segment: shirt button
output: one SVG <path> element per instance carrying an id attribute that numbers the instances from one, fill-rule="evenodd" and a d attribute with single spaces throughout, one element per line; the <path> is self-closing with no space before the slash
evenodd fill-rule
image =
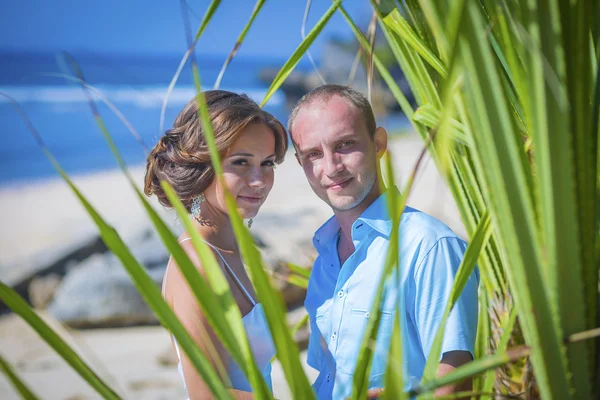
<path id="1" fill-rule="evenodd" d="M 338 297 L 341 298 L 344 296 L 344 291 L 342 290 L 341 289 L 338 293 Z"/>
<path id="2" fill-rule="evenodd" d="M 330 382 L 331 376 L 330 374 L 327 374 L 326 378 L 327 382 Z"/>
<path id="3" fill-rule="evenodd" d="M 365 314 L 365 318 L 367 318 L 368 319 L 370 315 L 370 312 L 366 312 Z"/>
<path id="4" fill-rule="evenodd" d="M 334 341 L 336 340 L 336 333 L 334 332 L 331 337 L 331 340 Z"/>

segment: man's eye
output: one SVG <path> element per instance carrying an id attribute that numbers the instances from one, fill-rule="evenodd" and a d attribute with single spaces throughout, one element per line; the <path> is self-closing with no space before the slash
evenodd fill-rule
<path id="1" fill-rule="evenodd" d="M 346 148 L 351 146 L 356 142 L 352 141 L 346 141 L 342 143 L 341 143 L 339 147 L 342 148 Z"/>
<path id="2" fill-rule="evenodd" d="M 317 152 L 310 152 L 312 153 L 308 153 L 306 157 L 310 159 L 312 159 L 318 157 L 319 153 Z"/>

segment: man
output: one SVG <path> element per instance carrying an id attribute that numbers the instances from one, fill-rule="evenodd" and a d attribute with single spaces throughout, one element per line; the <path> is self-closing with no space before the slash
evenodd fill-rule
<path id="1" fill-rule="evenodd" d="M 320 372 L 313 386 L 319 399 L 342 399 L 351 395 L 353 375 L 377 286 L 382 274 L 392 226 L 386 207 L 386 193 L 382 193 L 379 184 L 379 161 L 387 147 L 387 134 L 384 128 L 376 126 L 374 115 L 368 101 L 359 93 L 347 87 L 336 85 L 324 85 L 307 94 L 300 100 L 291 114 L 288 128 L 296 150 L 296 156 L 314 192 L 333 209 L 334 216 L 315 232 L 313 242 L 318 253 L 310 278 L 305 305 L 310 317 L 311 331 L 308 350 L 308 363 Z M 400 289 L 391 278 L 387 284 L 382 306 L 382 319 L 374 351 L 369 388 L 383 388 L 385 372 L 395 310 L 400 307 L 405 380 L 408 388 L 420 380 L 456 274 L 467 244 L 437 219 L 407 206 L 400 221 L 400 263 L 402 270 Z M 477 270 L 469 279 L 447 322 L 438 373 L 445 374 L 472 359 L 477 325 L 477 289 L 479 277 Z M 436 394 L 441 395 L 471 388 L 468 383 L 441 388 Z"/>

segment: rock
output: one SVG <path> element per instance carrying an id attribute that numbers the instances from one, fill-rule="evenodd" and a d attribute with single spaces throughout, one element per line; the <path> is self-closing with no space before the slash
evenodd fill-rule
<path id="1" fill-rule="evenodd" d="M 107 249 L 104 243 L 97 234 L 87 236 L 83 236 L 78 240 L 52 251 L 46 251 L 31 258 L 33 259 L 16 267 L 2 266 L 2 270 L 7 273 L 2 278 L 3 282 L 10 286 L 22 297 L 27 301 L 31 302 L 30 295 L 31 291 L 29 290 L 31 282 L 36 278 L 54 274 L 58 276 L 63 276 L 68 268 L 74 264 L 86 259 L 92 255 L 105 253 Z M 3 302 L 0 302 L 0 312 L 6 311 L 7 307 Z"/>
<path id="2" fill-rule="evenodd" d="M 58 286 L 60 285 L 62 277 L 57 274 L 51 274 L 46 276 L 37 276 L 32 279 L 28 289 L 28 293 L 31 304 L 34 308 L 43 309 L 50 303 Z"/>
<path id="3" fill-rule="evenodd" d="M 71 270 L 65 277 L 58 288 L 53 300 L 48 309 L 53 316 L 68 326 L 76 328 L 125 326 L 156 323 L 156 317 L 145 302 L 122 265 L 112 256 L 95 255 Z M 164 272 L 164 267 L 147 270 L 157 285 L 161 282 Z"/>
<path id="4" fill-rule="evenodd" d="M 158 234 L 153 230 L 144 230 L 134 238 L 127 243 L 129 249 L 137 260 L 148 269 L 160 267 L 164 268 L 168 262 L 169 256 L 166 248 Z"/>

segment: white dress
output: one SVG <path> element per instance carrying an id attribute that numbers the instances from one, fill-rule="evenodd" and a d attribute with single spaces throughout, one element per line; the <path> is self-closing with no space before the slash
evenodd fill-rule
<path id="1" fill-rule="evenodd" d="M 247 297 L 253 306 L 250 312 L 244 316 L 242 320 L 253 355 L 265 381 L 270 389 L 272 389 L 271 374 L 271 360 L 275 354 L 275 350 L 261 303 L 256 303 L 217 248 L 213 246 L 209 243 L 205 242 L 219 254 L 227 270 L 242 291 Z M 229 357 L 226 361 L 227 370 L 232 389 L 251 392 L 252 389 L 249 382 L 240 367 Z M 185 388 L 185 378 L 183 372 L 179 347 L 175 337 L 173 337 L 174 344 L 179 358 L 178 369 L 183 381 Z M 181 243 L 192 238 L 186 238 L 179 243 Z"/>

